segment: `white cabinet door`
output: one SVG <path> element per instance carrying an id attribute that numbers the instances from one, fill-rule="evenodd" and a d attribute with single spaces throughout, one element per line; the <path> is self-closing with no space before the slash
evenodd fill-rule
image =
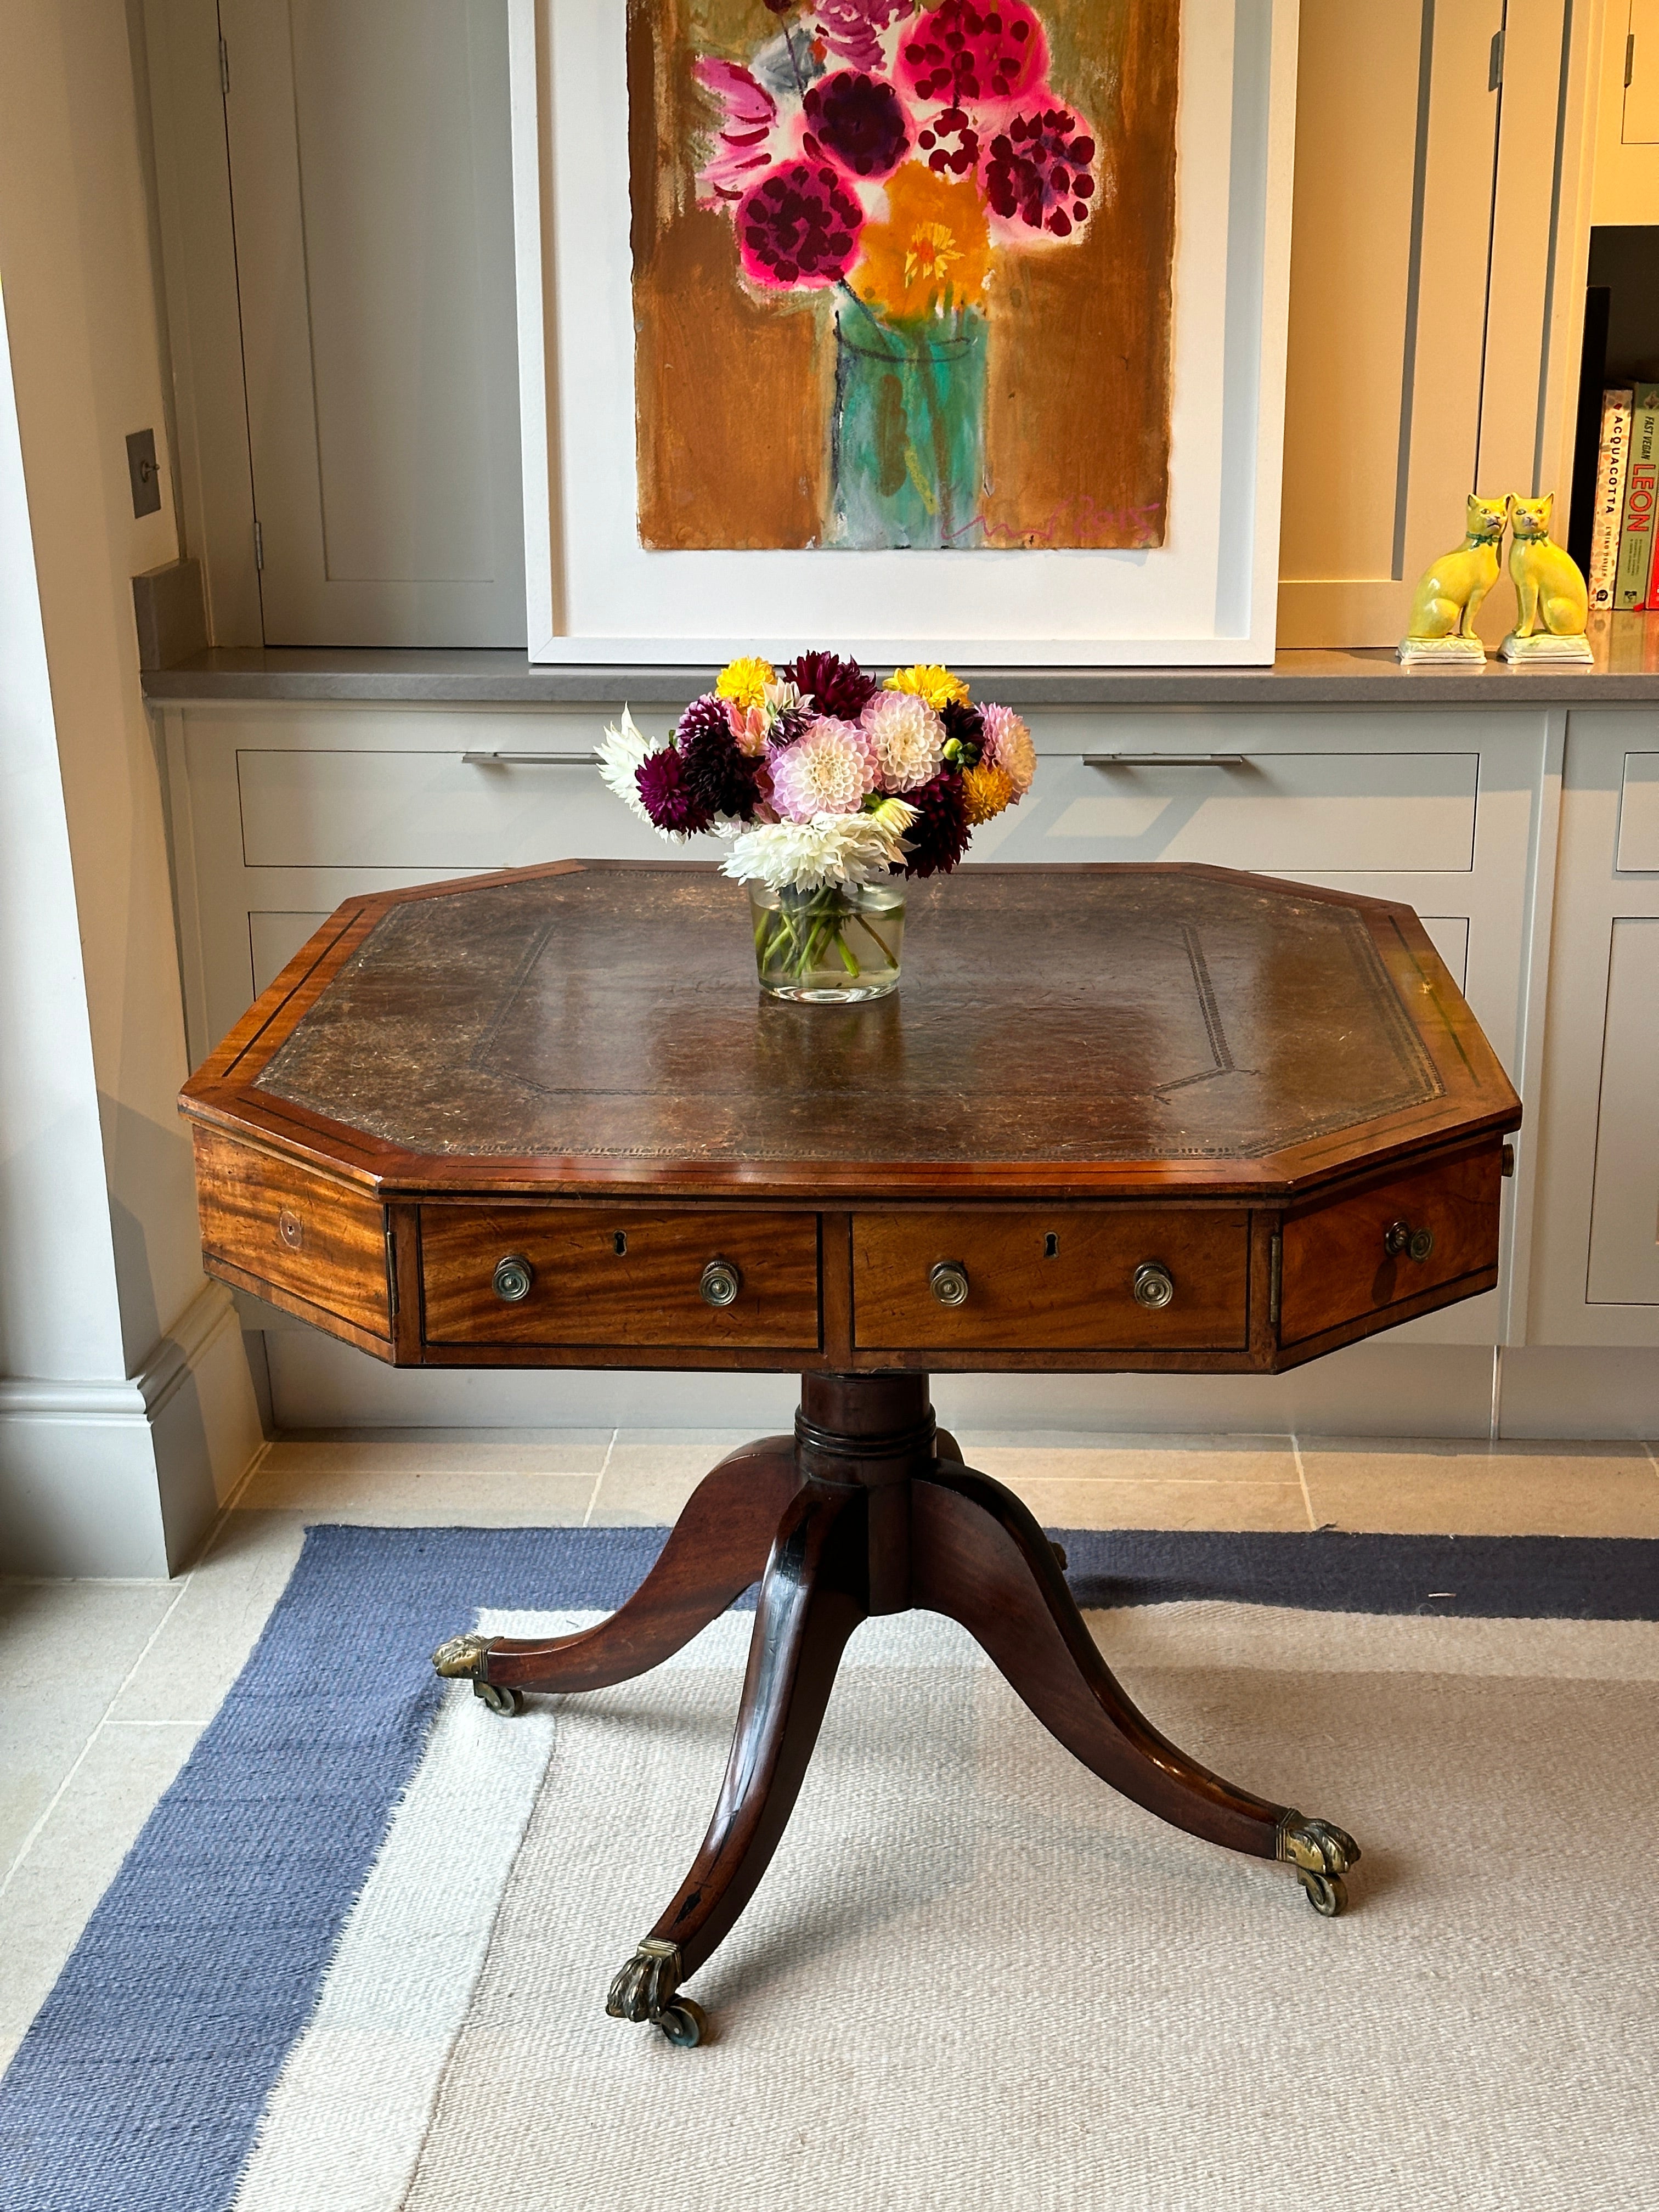
<path id="1" fill-rule="evenodd" d="M 523 645 L 526 636 L 510 176 L 506 12 L 498 0 L 221 0 L 228 73 L 226 106 L 265 643 L 274 645 Z"/>

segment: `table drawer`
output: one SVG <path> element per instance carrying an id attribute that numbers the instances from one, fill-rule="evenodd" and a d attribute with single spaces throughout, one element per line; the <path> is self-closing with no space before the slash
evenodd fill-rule
<path id="1" fill-rule="evenodd" d="M 860 1350 L 948 1348 L 957 1350 L 1240 1349 L 1248 1342 L 1248 1212 L 1138 1207 L 1087 1209 L 1057 1207 L 1051 1210 L 882 1212 L 857 1215 L 853 1227 L 854 1342 Z M 1148 1265 L 1166 1270 L 1174 1291 L 1163 1306 L 1139 1303 L 1135 1292 L 1137 1272 Z M 954 1286 L 933 1271 L 954 1265 L 966 1276 L 966 1297 L 958 1304 L 941 1302 Z"/>
<path id="2" fill-rule="evenodd" d="M 818 1223 L 813 1214 L 517 1206 L 484 1207 L 426 1206 L 422 1208 L 421 1240 L 424 1338 L 434 1345 L 599 1346 L 816 1350 L 820 1341 Z M 528 1267 L 528 1285 L 521 1288 L 503 1261 L 519 1261 Z M 717 1261 L 734 1273 L 735 1285 L 706 1273 Z M 730 1303 L 709 1302 L 730 1290 Z"/>
<path id="3" fill-rule="evenodd" d="M 251 1283 L 312 1305 L 374 1336 L 389 1340 L 392 1332 L 386 1213 L 379 1200 L 315 1173 L 199 1127 L 193 1133 L 201 1241 L 207 1261 L 227 1264 Z"/>
<path id="4" fill-rule="evenodd" d="M 1284 1223 L 1279 1341 L 1289 1346 L 1474 1273 L 1495 1270 L 1498 1263 L 1501 1202 L 1501 1146 L 1496 1142 L 1478 1151 L 1380 1182 Z M 1406 1250 L 1389 1252 L 1389 1232 L 1397 1224 L 1412 1233 L 1427 1231 L 1432 1243 L 1420 1260 Z"/>

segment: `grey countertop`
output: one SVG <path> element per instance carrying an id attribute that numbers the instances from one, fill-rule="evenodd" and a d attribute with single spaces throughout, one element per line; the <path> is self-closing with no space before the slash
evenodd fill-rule
<path id="1" fill-rule="evenodd" d="M 1659 616 L 1597 617 L 1592 627 L 1596 665 L 1517 668 L 1490 658 L 1483 669 L 1465 673 L 1402 667 L 1389 648 L 1282 650 L 1270 667 L 962 668 L 977 694 L 1019 708 L 1248 707 L 1277 708 L 1328 706 L 1659 704 Z M 532 665 L 523 651 L 488 649 L 217 648 L 170 668 L 143 672 L 144 693 L 154 702 L 281 701 L 544 705 L 631 702 L 645 708 L 680 704 L 713 683 L 713 666 Z"/>

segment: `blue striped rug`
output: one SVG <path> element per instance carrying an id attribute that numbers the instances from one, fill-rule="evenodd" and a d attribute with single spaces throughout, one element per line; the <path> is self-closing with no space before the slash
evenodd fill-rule
<path id="1" fill-rule="evenodd" d="M 662 1529 L 380 1529 L 328 1527 L 310 1531 L 301 1559 L 246 1666 L 104 1897 L 0 2086 L 0 2208 L 9 2212 L 224 2212 L 232 2204 L 279 2075 L 316 2011 L 325 1978 L 401 1800 L 414 1781 L 445 1692 L 428 1667 L 431 1648 L 479 1613 L 609 1610 L 638 1583 L 664 1540 Z M 1659 1541 L 1637 1540 L 1063 1532 L 1075 1592 L 1085 1607 L 1218 1598 L 1329 1612 L 1606 1620 L 1659 1620 Z"/>

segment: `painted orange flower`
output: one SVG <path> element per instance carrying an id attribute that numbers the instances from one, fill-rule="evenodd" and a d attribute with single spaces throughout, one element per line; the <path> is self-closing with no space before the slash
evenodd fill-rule
<path id="1" fill-rule="evenodd" d="M 990 248 L 983 203 L 974 181 L 951 182 L 922 164 L 912 161 L 899 169 L 887 182 L 888 217 L 866 222 L 861 238 L 861 255 L 849 278 L 854 292 L 869 306 L 894 320 L 917 320 L 979 303 L 990 267 Z"/>

